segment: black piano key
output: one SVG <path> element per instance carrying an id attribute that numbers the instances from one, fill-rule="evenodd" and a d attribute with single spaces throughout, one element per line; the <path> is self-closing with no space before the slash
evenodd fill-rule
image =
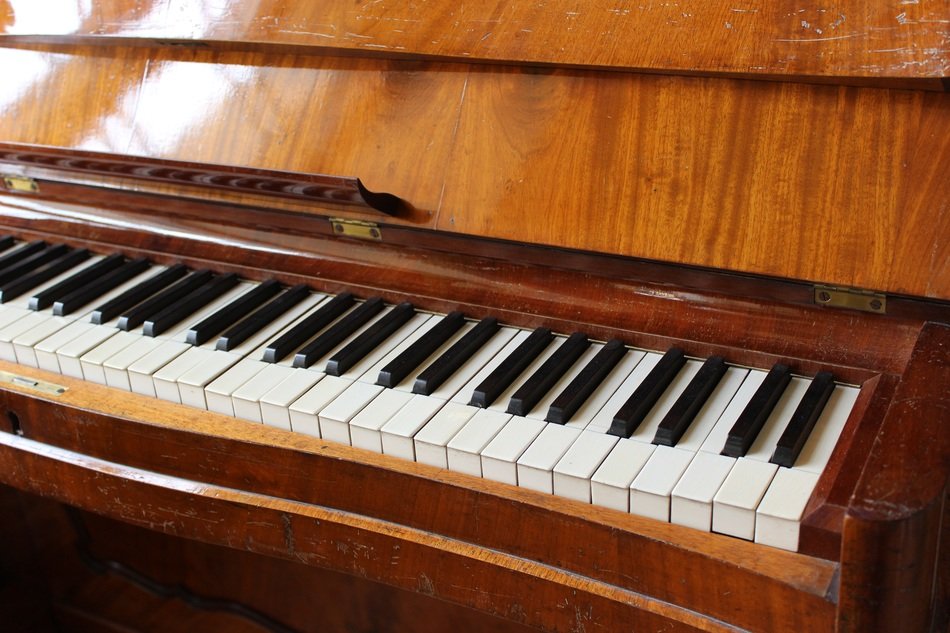
<path id="1" fill-rule="evenodd" d="M 590 345 L 587 336 L 579 332 L 575 332 L 566 340 L 557 349 L 512 396 L 507 409 L 508 413 L 521 416 L 526 416 L 563 375 L 577 360 Z"/>
<path id="2" fill-rule="evenodd" d="M 685 364 L 686 359 L 682 350 L 678 348 L 671 348 L 664 355 L 615 415 L 608 433 L 617 437 L 629 438 L 636 430 Z"/>
<path id="3" fill-rule="evenodd" d="M 39 250 L 0 270 L 0 287 L 11 281 L 21 279 L 26 275 L 38 270 L 48 263 L 55 260 L 72 250 L 67 246 L 63 244 L 59 244 Z"/>
<path id="4" fill-rule="evenodd" d="M 733 457 L 740 457 L 746 454 L 780 398 L 791 378 L 791 372 L 788 366 L 781 364 L 776 364 L 769 372 L 729 432 L 722 454 Z"/>
<path id="5" fill-rule="evenodd" d="M 778 441 L 770 462 L 785 467 L 792 467 L 797 459 L 834 389 L 834 376 L 829 372 L 819 372 L 813 379 L 807 390 Z"/>
<path id="6" fill-rule="evenodd" d="M 500 326 L 497 319 L 491 317 L 483 319 L 451 346 L 416 377 L 412 390 L 414 394 L 430 395 L 466 362 L 499 330 Z"/>
<path id="7" fill-rule="evenodd" d="M 626 352 L 623 342 L 618 339 L 611 339 L 603 347 L 556 398 L 549 408 L 545 421 L 557 424 L 566 424 L 622 358 Z"/>
<path id="8" fill-rule="evenodd" d="M 349 313 L 295 354 L 293 367 L 309 367 L 342 343 L 384 308 L 383 300 L 377 296 L 367 300 Z"/>
<path id="9" fill-rule="evenodd" d="M 180 299 L 146 319 L 143 330 L 144 335 L 152 337 L 159 336 L 173 326 L 207 305 L 237 285 L 240 277 L 233 273 L 227 273 L 216 277 L 192 291 Z"/>
<path id="10" fill-rule="evenodd" d="M 95 324 L 105 324 L 174 283 L 186 275 L 188 271 L 187 267 L 182 264 L 177 264 L 162 271 L 107 302 L 95 309 L 91 316 L 91 322 Z"/>
<path id="11" fill-rule="evenodd" d="M 331 357 L 328 361 L 325 371 L 328 375 L 339 376 L 345 373 L 374 349 L 406 323 L 416 313 L 412 303 L 405 302 L 400 304 L 366 330 Z"/>
<path id="12" fill-rule="evenodd" d="M 216 342 L 216 349 L 224 351 L 232 350 L 251 337 L 296 305 L 310 294 L 310 288 L 305 284 L 299 284 L 287 290 L 275 299 L 256 311 L 247 318 L 227 330 Z"/>
<path id="13" fill-rule="evenodd" d="M 714 356 L 707 359 L 660 423 L 652 443 L 658 445 L 675 446 L 679 441 L 724 375 L 728 368 L 723 358 L 718 356 Z"/>
<path id="14" fill-rule="evenodd" d="M 16 280 L 3 285 L 0 289 L 0 302 L 11 300 L 29 291 L 80 264 L 91 256 L 91 252 L 85 249 L 70 251 L 31 273 Z"/>
<path id="15" fill-rule="evenodd" d="M 226 328 L 243 318 L 274 296 L 280 291 L 280 284 L 275 280 L 267 280 L 240 296 L 199 323 L 191 327 L 186 334 L 186 342 L 192 345 L 200 345 L 206 342 Z"/>
<path id="16" fill-rule="evenodd" d="M 28 306 L 30 310 L 41 310 L 53 305 L 56 301 L 72 292 L 83 288 L 105 275 L 116 269 L 124 263 L 125 257 L 120 254 L 113 254 L 92 265 L 87 267 L 64 280 L 38 293 L 30 298 Z"/>
<path id="17" fill-rule="evenodd" d="M 7 235 L 7 236 L 0 237 L 0 252 L 4 251 L 10 248 L 15 243 L 15 239 L 11 236 Z"/>
<path id="18" fill-rule="evenodd" d="M 0 256 L 0 271 L 23 260 L 24 259 L 44 249 L 47 245 L 45 241 L 37 240 L 38 241 L 29 242 L 10 252 Z"/>
<path id="19" fill-rule="evenodd" d="M 53 307 L 53 314 L 57 316 L 63 316 L 73 313 L 78 309 L 104 294 L 113 290 L 147 269 L 150 263 L 144 257 L 126 262 L 116 269 L 72 291 L 54 302 Z"/>
<path id="20" fill-rule="evenodd" d="M 381 370 L 375 384 L 390 388 L 394 387 L 400 383 L 426 359 L 454 335 L 461 328 L 465 321 L 463 312 L 453 311 L 444 317 L 421 337 L 414 342 Z"/>
<path id="21" fill-rule="evenodd" d="M 316 311 L 308 316 L 283 335 L 268 345 L 265 350 L 263 358 L 265 362 L 276 363 L 284 358 L 313 336 L 325 328 L 351 307 L 355 301 L 355 297 L 349 293 L 342 293 L 319 307 Z"/>
<path id="22" fill-rule="evenodd" d="M 210 270 L 203 269 L 194 272 L 146 299 L 141 303 L 123 313 L 119 318 L 118 325 L 120 329 L 128 331 L 134 329 L 170 305 L 172 305 L 193 291 L 209 281 L 213 276 Z"/>
<path id="23" fill-rule="evenodd" d="M 553 339 L 553 334 L 549 329 L 541 327 L 535 330 L 497 367 L 474 390 L 470 406 L 486 408 L 492 405 L 497 399 L 538 356 L 550 343 Z"/>

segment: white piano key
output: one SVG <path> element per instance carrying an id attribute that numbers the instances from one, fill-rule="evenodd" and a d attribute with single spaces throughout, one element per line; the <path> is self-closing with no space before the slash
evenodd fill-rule
<path id="1" fill-rule="evenodd" d="M 240 355 L 231 352 L 215 351 L 199 364 L 192 367 L 182 374 L 177 380 L 180 397 L 183 404 L 203 409 L 208 408 L 205 392 L 205 387 L 217 378 L 242 360 Z M 228 399 L 228 407 L 230 407 L 230 399 Z"/>
<path id="2" fill-rule="evenodd" d="M 205 387 L 204 396 L 208 410 L 231 416 L 235 416 L 232 400 L 232 394 L 271 364 L 254 358 L 245 358 L 225 372 Z"/>
<path id="3" fill-rule="evenodd" d="M 580 435 L 582 431 L 578 429 L 556 424 L 547 424 L 540 434 L 525 451 L 517 461 L 518 486 L 552 494 L 554 483 L 553 471 L 558 462 Z"/>
<path id="4" fill-rule="evenodd" d="M 481 459 L 481 452 L 508 423 L 513 418 L 510 414 L 498 412 L 488 409 L 480 409 L 474 415 L 447 444 L 447 461 L 449 470 L 460 472 L 476 476 L 482 476 Z"/>
<path id="5" fill-rule="evenodd" d="M 320 373 L 298 368 L 298 372 L 307 372 L 321 376 L 318 382 L 299 398 L 290 405 L 289 409 L 291 425 L 291 430 L 320 438 L 320 431 L 318 415 L 321 410 L 331 402 L 350 385 L 351 381 L 338 377 L 324 375 Z"/>
<path id="6" fill-rule="evenodd" d="M 713 499 L 736 462 L 735 458 L 709 452 L 699 451 L 696 455 L 672 492 L 671 511 L 670 521 L 675 524 L 682 525 L 707 532 L 711 531 L 712 519 Z"/>
<path id="7" fill-rule="evenodd" d="M 452 396 L 451 401 L 463 404 L 467 404 L 471 401 L 474 390 L 513 352 L 518 348 L 522 342 L 530 336 L 531 332 L 523 330 L 518 330 L 514 335 L 499 352 L 494 355 L 467 383 Z"/>
<path id="8" fill-rule="evenodd" d="M 651 456 L 656 447 L 651 444 L 621 438 L 591 478 L 591 495 L 593 504 L 615 509 L 625 512 L 629 512 L 630 485 Z"/>
<path id="9" fill-rule="evenodd" d="M 4 304 L 0 304 L 0 329 L 14 322 L 28 314 L 33 312 L 27 308 L 25 303 L 23 307 L 16 307 L 6 303 Z"/>
<path id="10" fill-rule="evenodd" d="M 572 365 L 525 416 L 543 421 L 545 418 L 551 405 L 558 396 L 596 355 L 603 348 L 603 344 L 595 343 L 589 346 L 580 356 L 576 362 Z"/>
<path id="11" fill-rule="evenodd" d="M 481 453 L 482 474 L 484 478 L 514 485 L 518 485 L 517 470 L 517 461 L 524 452 L 545 428 L 546 423 L 535 419 L 518 417 L 513 417 L 506 425 L 492 440 Z"/>
<path id="12" fill-rule="evenodd" d="M 384 388 L 371 383 L 353 382 L 335 399 L 318 413 L 321 435 L 325 439 L 348 445 L 351 444 L 349 422 L 382 392 Z"/>
<path id="13" fill-rule="evenodd" d="M 260 408 L 263 423 L 275 427 L 291 430 L 290 406 L 323 379 L 323 373 L 300 369 L 293 372 L 285 379 L 260 397 Z M 325 388 L 331 384 L 327 383 Z"/>
<path id="14" fill-rule="evenodd" d="M 57 350 L 66 345 L 75 339 L 86 334 L 98 326 L 86 321 L 75 321 L 33 346 L 37 357 L 38 366 L 42 369 L 59 373 L 61 372 L 59 360 L 56 354 Z"/>
<path id="15" fill-rule="evenodd" d="M 585 430 L 557 463 L 554 469 L 554 494 L 587 503 L 591 503 L 591 477 L 620 439 L 615 436 Z"/>
<path id="16" fill-rule="evenodd" d="M 17 363 L 34 367 L 39 366 L 34 346 L 50 336 L 62 330 L 72 323 L 72 318 L 45 315 L 46 319 L 29 330 L 15 337 L 12 341 Z"/>
<path id="17" fill-rule="evenodd" d="M 629 374 L 585 428 L 590 431 L 595 432 L 606 433 L 610 427 L 614 416 L 621 408 L 663 356 L 660 354 L 650 352 L 644 355 Z"/>
<path id="18" fill-rule="evenodd" d="M 429 396 L 414 395 L 414 397 L 395 414 L 380 430 L 382 442 L 383 453 L 404 459 L 414 461 L 415 457 L 413 438 L 418 431 L 444 406 L 446 401 Z"/>
<path id="19" fill-rule="evenodd" d="M 312 293 L 278 317 L 249 337 L 244 342 L 228 351 L 241 356 L 256 354 L 259 350 L 262 358 L 263 351 L 267 344 L 275 340 L 281 335 L 302 320 L 313 311 L 318 309 L 326 302 L 330 300 L 328 296 L 322 293 Z M 223 332 L 213 338 L 209 343 L 215 345 Z"/>
<path id="20" fill-rule="evenodd" d="M 13 340 L 33 328 L 37 326 L 48 318 L 44 313 L 31 311 L 0 329 L 0 358 L 15 363 L 17 360 Z"/>
<path id="21" fill-rule="evenodd" d="M 438 411 L 413 438 L 416 460 L 419 462 L 442 468 L 448 468 L 447 445 L 461 429 L 480 409 L 465 404 L 454 402 L 449 402 Z"/>
<path id="22" fill-rule="evenodd" d="M 439 317 L 435 317 L 430 313 L 421 312 L 415 314 L 406 323 L 340 377 L 352 380 L 360 380 L 374 384 L 378 375 L 378 370 L 374 374 L 372 370 L 384 359 L 394 358 L 392 351 L 414 332 L 432 320 L 438 321 Z"/>
<path id="23" fill-rule="evenodd" d="M 670 520 L 671 493 L 693 458 L 694 452 L 672 447 L 658 446 L 630 486 L 630 513 L 666 522 Z"/>
<path id="24" fill-rule="evenodd" d="M 349 422 L 352 446 L 382 454 L 382 441 L 380 430 L 400 409 L 408 404 L 415 396 L 409 392 L 392 389 L 385 389 Z"/>
<path id="25" fill-rule="evenodd" d="M 651 443 L 661 422 L 701 367 L 702 362 L 688 359 L 683 367 L 661 396 L 637 429 L 633 433 L 630 437 L 631 440 Z"/>
<path id="26" fill-rule="evenodd" d="M 812 380 L 793 376 L 769 417 L 756 437 L 744 458 L 768 462 L 773 454 L 776 445 L 799 403 L 810 385 Z"/>
<path id="27" fill-rule="evenodd" d="M 261 397 L 271 389 L 294 373 L 297 369 L 285 364 L 266 364 L 267 366 L 234 391 L 231 396 L 233 410 L 236 417 L 255 422 L 262 422 L 260 406 L 259 402 Z M 322 372 L 312 372 L 322 376 Z M 302 369 L 299 371 L 311 371 Z"/>
<path id="28" fill-rule="evenodd" d="M 767 375 L 767 372 L 759 370 L 750 370 L 738 390 L 700 447 L 701 451 L 720 454 L 724 446 L 729 432 Z"/>
<path id="29" fill-rule="evenodd" d="M 677 444 L 677 448 L 694 452 L 698 452 L 703 444 L 735 397 L 745 380 L 749 372 L 746 368 L 729 367 L 718 384 L 709 397 Z"/>
<path id="30" fill-rule="evenodd" d="M 753 541 L 755 529 L 756 509 L 769 486 L 778 468 L 776 465 L 761 461 L 739 458 L 714 498 L 712 531 Z"/>
<path id="31" fill-rule="evenodd" d="M 411 392 L 414 385 L 416 376 L 438 358 L 469 331 L 475 327 L 475 322 L 470 321 L 466 321 L 459 330 L 434 352 L 424 360 L 398 384 L 392 388 L 403 391 Z M 373 369 L 376 373 L 386 365 L 379 363 Z M 434 319 L 429 322 L 433 328 L 439 321 Z M 404 349 L 409 345 L 399 347 Z M 417 337 L 411 337 L 414 341 Z M 428 331 L 428 327 L 423 331 Z"/>
<path id="32" fill-rule="evenodd" d="M 501 413 L 506 413 L 511 399 L 514 394 L 520 386 L 530 378 L 557 350 L 567 337 L 557 334 L 551 342 L 508 387 L 488 408 Z M 473 391 L 477 385 L 472 385 Z"/>
<path id="33" fill-rule="evenodd" d="M 389 350 L 387 354 L 377 361 L 357 379 L 361 381 L 375 384 L 382 369 L 406 349 L 425 335 L 442 320 L 443 315 L 431 315 L 424 322 Z M 411 391 L 412 383 L 416 374 L 424 368 L 425 360 L 417 370 L 410 373 L 410 377 L 403 381 L 404 388 L 400 391 Z"/>
<path id="34" fill-rule="evenodd" d="M 496 356 L 519 331 L 515 328 L 507 327 L 501 327 L 492 337 L 437 389 L 430 394 L 431 397 L 446 400 L 450 399 L 470 381 L 490 360 Z"/>
<path id="35" fill-rule="evenodd" d="M 819 474 L 795 469 L 779 468 L 767 492 L 756 510 L 755 533 L 755 542 L 797 552 L 799 541 L 800 524 L 805 509 L 819 478 Z"/>
<path id="36" fill-rule="evenodd" d="M 858 388 L 840 385 L 836 385 L 800 454 L 792 469 L 821 474 L 828 462 L 860 392 Z"/>
<path id="37" fill-rule="evenodd" d="M 171 361 L 191 348 L 189 344 L 179 341 L 172 341 L 142 337 L 138 341 L 102 364 L 112 370 L 111 376 L 116 383 L 123 375 L 127 376 L 133 392 L 156 397 L 157 393 L 153 375 Z M 177 389 L 172 402 L 178 402 Z"/>
<path id="38" fill-rule="evenodd" d="M 170 402 L 181 402 L 181 396 L 178 383 L 178 378 L 191 369 L 209 360 L 215 354 L 214 350 L 202 347 L 190 347 L 156 371 L 152 376 L 152 380 L 155 387 L 157 397 Z"/>
<path id="39" fill-rule="evenodd" d="M 82 372 L 82 377 L 86 380 L 100 384 L 107 384 L 102 364 L 114 355 L 137 341 L 142 339 L 141 334 L 137 332 L 100 330 L 99 332 L 107 336 L 102 342 L 89 349 L 79 356 Z M 61 367 L 70 367 L 69 361 L 74 347 L 71 343 L 66 350 L 61 350 L 59 354 Z M 74 348 L 83 349 L 88 341 L 84 341 Z"/>
<path id="40" fill-rule="evenodd" d="M 572 417 L 566 426 L 581 429 L 587 429 L 595 417 L 606 405 L 613 395 L 628 378 L 645 356 L 645 352 L 633 349 L 628 349 L 622 358 L 587 400 Z"/>

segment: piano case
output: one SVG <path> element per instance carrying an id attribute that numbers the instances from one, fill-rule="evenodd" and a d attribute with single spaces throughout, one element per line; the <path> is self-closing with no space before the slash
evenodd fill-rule
<path id="1" fill-rule="evenodd" d="M 530 330 L 544 328 L 659 354 L 676 347 L 690 360 L 722 356 L 731 367 L 765 372 L 778 364 L 807 379 L 827 371 L 857 396 L 800 515 L 790 518 L 792 546 L 785 549 L 638 515 L 321 438 L 319 427 L 276 428 L 33 367 L 8 339 L 18 362 L 0 362 L 0 505 L 3 509 L 0 602 L 19 630 L 158 631 L 424 631 L 463 630 L 625 631 L 927 631 L 947 627 L 948 347 L 950 343 L 950 104 L 947 99 L 946 5 L 926 0 L 890 9 L 844 0 L 833 10 L 784 2 L 646 4 L 458 3 L 193 3 L 112 1 L 60 9 L 56 20 L 23 1 L 0 6 L 0 154 L 2 235 L 150 261 L 366 298 Z"/>

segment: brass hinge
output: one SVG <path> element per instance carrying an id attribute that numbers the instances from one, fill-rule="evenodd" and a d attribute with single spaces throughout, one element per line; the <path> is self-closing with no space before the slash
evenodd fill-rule
<path id="1" fill-rule="evenodd" d="M 3 175 L 3 185 L 9 190 L 17 192 L 30 193 L 35 193 L 39 191 L 39 187 L 37 183 L 34 179 L 28 177 L 15 175 Z"/>
<path id="2" fill-rule="evenodd" d="M 36 380 L 30 377 L 12 373 L 5 371 L 0 371 L 0 384 L 9 384 L 36 390 L 49 395 L 60 395 L 66 392 L 67 388 L 61 385 L 56 384 L 40 380 Z"/>
<path id="3" fill-rule="evenodd" d="M 814 289 L 814 300 L 816 304 L 833 307 L 854 309 L 879 314 L 886 314 L 886 296 L 881 293 L 850 288 L 816 285 Z"/>
<path id="4" fill-rule="evenodd" d="M 340 236 L 377 241 L 382 241 L 382 237 L 381 230 L 377 224 L 370 222 L 344 219 L 340 218 L 330 218 L 331 227 L 334 234 Z"/>

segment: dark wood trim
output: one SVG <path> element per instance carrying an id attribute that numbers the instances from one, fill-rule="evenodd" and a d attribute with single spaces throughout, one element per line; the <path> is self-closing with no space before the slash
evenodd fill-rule
<path id="1" fill-rule="evenodd" d="M 95 177 L 126 178 L 133 182 L 138 181 L 189 186 L 201 189 L 221 190 L 238 194 L 252 193 L 312 203 L 321 202 L 354 206 L 368 212 L 375 212 L 383 215 L 406 215 L 409 211 L 408 203 L 391 194 L 372 192 L 357 178 L 335 175 L 309 174 L 225 165 L 218 165 L 104 153 L 16 143 L 0 142 L 0 164 L 49 169 Z"/>

